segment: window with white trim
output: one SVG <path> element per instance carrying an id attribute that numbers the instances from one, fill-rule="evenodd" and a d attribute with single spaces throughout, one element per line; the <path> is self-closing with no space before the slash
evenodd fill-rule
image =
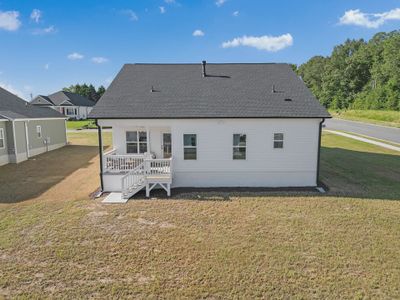
<path id="1" fill-rule="evenodd" d="M 36 128 L 37 138 L 40 138 L 38 139 L 42 138 L 42 129 L 40 125 L 37 125 Z"/>
<path id="2" fill-rule="evenodd" d="M 66 115 L 71 116 L 77 115 L 76 114 L 76 110 L 73 108 L 66 108 Z"/>
<path id="3" fill-rule="evenodd" d="M 197 158 L 197 135 L 195 134 L 185 134 L 183 135 L 184 149 L 184 160 L 196 160 Z"/>
<path id="4" fill-rule="evenodd" d="M 233 159 L 236 160 L 245 160 L 246 158 L 246 134 L 233 134 Z"/>
<path id="5" fill-rule="evenodd" d="M 147 132 L 145 131 L 127 131 L 126 134 L 126 153 L 139 154 L 143 154 L 147 152 Z"/>
<path id="6" fill-rule="evenodd" d="M 284 134 L 282 133 L 274 133 L 274 148 L 279 149 L 279 148 L 283 148 L 284 136 Z"/>
<path id="7" fill-rule="evenodd" d="M 5 142 L 4 129 L 2 128 L 0 128 L 0 149 L 6 148 L 5 147 Z"/>

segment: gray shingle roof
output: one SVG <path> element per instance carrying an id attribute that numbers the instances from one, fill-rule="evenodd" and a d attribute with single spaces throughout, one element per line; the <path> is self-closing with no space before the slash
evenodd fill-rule
<path id="1" fill-rule="evenodd" d="M 122 69 L 89 115 L 92 118 L 275 118 L 309 118 L 330 117 L 326 110 L 312 94 L 302 81 L 292 70 L 288 64 L 207 64 L 206 69 L 207 76 L 203 78 L 201 64 L 125 64 Z M 274 85 L 276 92 L 271 92 Z M 284 101 L 289 98 L 293 101 Z M 153 86 L 154 92 L 150 92 Z"/>
<path id="2" fill-rule="evenodd" d="M 23 100 L 15 95 L 0 87 L 0 115 L 4 118 L 16 119 L 33 118 L 65 118 L 65 116 L 54 110 L 50 108 L 39 107 L 31 105 L 27 102 Z"/>
<path id="3" fill-rule="evenodd" d="M 63 102 L 67 101 L 76 106 L 94 106 L 95 102 L 92 101 L 78 94 L 65 91 L 60 91 L 47 96 L 40 95 L 30 102 L 35 105 L 44 105 L 45 103 L 44 99 L 53 104 L 54 105 L 58 106 L 62 104 Z"/>

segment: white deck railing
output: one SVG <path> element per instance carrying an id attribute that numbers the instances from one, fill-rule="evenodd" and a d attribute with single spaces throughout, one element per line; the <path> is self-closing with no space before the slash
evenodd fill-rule
<path id="1" fill-rule="evenodd" d="M 125 175 L 121 178 L 121 185 L 122 193 L 124 198 L 129 198 L 134 191 L 138 188 L 143 187 L 145 183 L 144 163 L 141 163 L 134 169 L 130 171 Z"/>
<path id="2" fill-rule="evenodd" d="M 154 187 L 154 181 L 157 177 L 157 183 L 165 183 L 167 186 L 161 185 L 163 188 L 167 190 L 167 194 L 170 195 L 171 167 L 172 162 L 172 158 L 167 159 L 146 159 L 132 170 L 131 170 L 121 178 L 121 190 L 124 198 L 128 199 L 129 198 L 145 186 L 146 186 L 146 195 L 149 195 L 150 190 Z M 153 183 L 153 187 L 149 187 L 149 183 Z M 161 175 L 159 179 L 157 175 Z"/>
<path id="3" fill-rule="evenodd" d="M 149 175 L 164 174 L 171 174 L 171 166 L 172 158 L 164 159 L 152 159 L 149 155 L 141 154 L 123 154 L 125 155 L 116 154 L 116 148 L 104 153 L 103 162 L 104 166 L 104 172 L 115 173 L 125 173 L 134 170 L 144 162 L 144 172 Z"/>
<path id="4" fill-rule="evenodd" d="M 104 154 L 104 171 L 107 172 L 114 173 L 127 172 L 133 170 L 137 167 L 144 162 L 145 156 L 143 155 L 117 155 L 115 149 L 112 150 Z"/>
<path id="5" fill-rule="evenodd" d="M 144 164 L 145 162 L 145 170 L 146 174 L 151 175 L 166 175 L 171 174 L 171 166 L 172 158 L 167 158 L 169 159 L 145 159 Z"/>

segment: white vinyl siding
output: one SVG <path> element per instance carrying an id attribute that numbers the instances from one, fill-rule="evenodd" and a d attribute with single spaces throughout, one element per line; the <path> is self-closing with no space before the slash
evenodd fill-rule
<path id="1" fill-rule="evenodd" d="M 158 158 L 160 150 L 161 132 L 171 132 L 172 140 L 173 187 L 225 187 L 229 186 L 262 187 L 316 186 L 316 176 L 318 149 L 319 123 L 321 119 L 293 119 L 150 119 L 127 119 L 99 120 L 99 125 L 112 127 L 113 133 L 113 146 L 117 149 L 117 153 L 125 154 L 125 134 L 127 130 L 141 130 L 137 128 L 149 128 L 149 151 L 156 153 Z M 232 160 L 233 144 L 233 134 L 246 133 L 246 160 Z M 184 134 L 196 134 L 196 160 L 184 160 Z M 274 149 L 274 133 L 284 133 L 284 149 Z"/>

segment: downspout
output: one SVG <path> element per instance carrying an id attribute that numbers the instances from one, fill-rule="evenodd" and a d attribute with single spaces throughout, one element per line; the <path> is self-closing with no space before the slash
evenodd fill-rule
<path id="1" fill-rule="evenodd" d="M 68 129 L 67 124 L 67 119 L 64 119 L 65 133 L 65 142 L 66 146 L 68 143 L 68 138 L 67 127 Z"/>
<path id="2" fill-rule="evenodd" d="M 29 147 L 30 149 L 29 140 L 28 124 L 28 121 L 26 121 L 24 122 L 25 134 L 26 142 L 27 154 L 27 158 L 31 157 L 30 156 L 30 154 Z M 47 145 L 46 146 L 47 148 Z"/>
<path id="3" fill-rule="evenodd" d="M 15 159 L 15 163 L 18 163 L 17 155 L 17 151 L 16 136 L 15 124 L 15 120 L 12 120 L 13 136 L 14 149 Z"/>
<path id="4" fill-rule="evenodd" d="M 99 120 L 95 119 L 95 123 L 98 129 L 98 140 L 99 146 L 100 164 L 100 176 L 101 188 L 101 192 L 105 191 L 104 190 L 103 177 L 103 150 L 102 133 L 101 126 L 98 125 L 98 121 Z"/>
<path id="5" fill-rule="evenodd" d="M 324 124 L 325 118 L 322 118 L 321 122 L 319 122 L 319 129 L 318 146 L 318 153 L 317 164 L 316 181 L 317 187 L 319 182 L 320 168 L 320 160 L 321 142 L 322 126 L 323 122 Z"/>

